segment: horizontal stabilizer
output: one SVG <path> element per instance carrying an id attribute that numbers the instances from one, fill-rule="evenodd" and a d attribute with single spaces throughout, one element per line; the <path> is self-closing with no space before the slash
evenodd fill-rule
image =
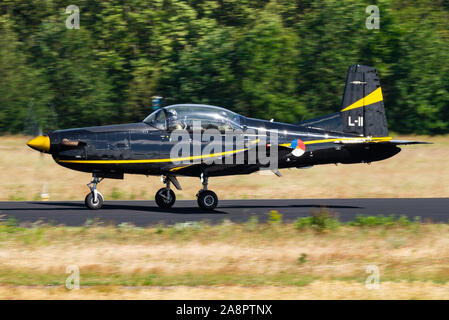
<path id="1" fill-rule="evenodd" d="M 336 141 L 333 143 L 340 144 L 346 144 L 350 145 L 359 144 L 385 144 L 402 145 L 423 144 L 434 144 L 431 142 L 416 141 L 398 140 L 374 140 L 362 138 L 361 139 L 341 140 Z"/>
<path id="2" fill-rule="evenodd" d="M 415 141 L 397 140 L 390 140 L 389 143 L 398 145 L 402 145 L 419 144 L 434 144 L 431 142 Z"/>

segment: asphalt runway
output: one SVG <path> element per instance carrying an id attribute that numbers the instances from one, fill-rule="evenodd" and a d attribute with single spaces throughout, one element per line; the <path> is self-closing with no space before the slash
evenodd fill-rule
<path id="1" fill-rule="evenodd" d="M 372 215 L 406 215 L 411 219 L 419 215 L 423 221 L 444 222 L 449 222 L 449 198 L 422 198 L 418 199 L 287 199 L 265 200 L 221 200 L 216 210 L 209 212 L 200 211 L 195 200 L 178 200 L 174 207 L 168 210 L 159 209 L 153 201 L 106 201 L 102 209 L 94 211 L 84 207 L 84 203 L 80 201 L 14 202 L 0 202 L 0 219 L 4 220 L 14 216 L 18 221 L 31 223 L 39 221 L 60 225 L 77 226 L 85 224 L 88 219 L 96 219 L 106 224 L 119 224 L 125 222 L 131 223 L 137 226 L 143 226 L 159 224 L 171 224 L 183 222 L 206 220 L 212 223 L 220 222 L 226 219 L 237 222 L 246 221 L 252 216 L 257 216 L 260 222 L 268 219 L 270 210 L 276 210 L 283 215 L 285 221 L 292 221 L 300 217 L 308 216 L 315 210 L 325 207 L 330 211 L 338 214 L 338 218 L 342 221 L 352 220 L 357 214 Z"/>

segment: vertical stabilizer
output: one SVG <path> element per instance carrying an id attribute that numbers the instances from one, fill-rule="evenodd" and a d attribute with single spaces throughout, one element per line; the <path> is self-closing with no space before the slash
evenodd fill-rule
<path id="1" fill-rule="evenodd" d="M 368 66 L 358 65 L 353 65 L 349 67 L 341 106 L 340 116 L 342 123 L 343 131 L 347 133 L 353 133 L 361 136 L 382 137 L 388 136 L 388 130 L 384 106 L 381 86 L 377 69 Z"/>

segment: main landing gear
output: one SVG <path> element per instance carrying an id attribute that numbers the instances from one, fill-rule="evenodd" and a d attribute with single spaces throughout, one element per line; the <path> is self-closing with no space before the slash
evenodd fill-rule
<path id="1" fill-rule="evenodd" d="M 201 177 L 201 181 L 203 185 L 203 187 L 197 194 L 197 200 L 198 204 L 201 209 L 209 211 L 215 209 L 218 203 L 218 198 L 216 194 L 212 191 L 211 190 L 207 190 L 208 184 L 208 177 L 204 177 L 202 173 Z"/>
<path id="2" fill-rule="evenodd" d="M 176 200 L 175 194 L 170 187 L 172 182 L 178 190 L 182 190 L 180 185 L 178 181 L 175 176 L 165 176 L 161 179 L 167 186 L 158 190 L 155 196 L 156 203 L 160 208 L 165 209 L 171 208 L 174 204 Z M 215 209 L 218 203 L 218 197 L 213 191 L 207 190 L 208 182 L 208 178 L 201 175 L 201 181 L 204 187 L 196 194 L 197 198 L 198 204 L 201 209 L 209 211 Z"/>
<path id="3" fill-rule="evenodd" d="M 97 189 L 97 184 L 98 184 L 104 179 L 102 178 L 98 178 L 94 173 L 93 176 L 93 181 L 86 185 L 90 188 L 91 192 L 86 196 L 85 200 L 85 204 L 89 209 L 96 210 L 100 209 L 103 205 L 104 199 L 102 195 Z"/>

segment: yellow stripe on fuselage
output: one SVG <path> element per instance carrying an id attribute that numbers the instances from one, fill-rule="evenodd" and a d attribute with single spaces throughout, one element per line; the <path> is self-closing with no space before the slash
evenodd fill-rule
<path id="1" fill-rule="evenodd" d="M 127 164 L 150 163 L 174 162 L 199 159 L 218 157 L 226 155 L 233 154 L 244 151 L 249 150 L 246 148 L 244 149 L 234 150 L 213 154 L 194 156 L 176 158 L 158 159 L 152 159 L 130 160 L 57 160 L 57 162 L 64 163 L 72 163 L 93 164 Z"/>
<path id="2" fill-rule="evenodd" d="M 355 102 L 349 106 L 340 111 L 341 112 L 370 105 L 378 102 L 383 101 L 383 97 L 381 87 L 378 88 L 368 95 Z"/>
<path id="3" fill-rule="evenodd" d="M 184 168 L 191 166 L 193 165 L 191 164 L 189 164 L 189 165 L 177 167 L 170 169 L 171 172 L 177 171 Z"/>

